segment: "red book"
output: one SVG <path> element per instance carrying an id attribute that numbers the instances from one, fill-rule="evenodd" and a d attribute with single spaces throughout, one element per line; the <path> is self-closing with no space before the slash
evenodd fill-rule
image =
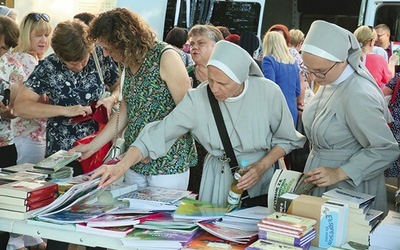
<path id="1" fill-rule="evenodd" d="M 5 209 L 13 211 L 23 212 L 27 212 L 35 209 L 43 207 L 49 204 L 55 200 L 56 199 L 53 195 L 53 197 L 43 200 L 33 203 L 22 206 L 17 205 L 13 205 L 2 203 L 0 201 L 0 209 Z"/>
<path id="2" fill-rule="evenodd" d="M 40 196 L 36 196 L 27 198 L 19 198 L 8 196 L 0 195 L 0 203 L 8 204 L 13 205 L 24 206 L 32 204 L 40 201 L 49 199 L 55 197 L 56 197 L 56 192 L 47 192 L 49 193 L 45 193 Z"/>
<path id="3" fill-rule="evenodd" d="M 0 194 L 4 196 L 8 196 L 22 198 L 39 197 L 43 197 L 43 195 L 47 195 L 48 193 L 52 193 L 56 192 L 58 188 L 58 184 L 41 180 L 27 180 L 23 181 L 19 181 L 5 184 L 0 186 Z"/>

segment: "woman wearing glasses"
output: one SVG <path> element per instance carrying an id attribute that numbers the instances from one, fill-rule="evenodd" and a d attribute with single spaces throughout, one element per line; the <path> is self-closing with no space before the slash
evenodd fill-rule
<path id="1" fill-rule="evenodd" d="M 312 148 L 305 167 L 305 174 L 311 176 L 305 180 L 314 183 L 319 187 L 312 194 L 319 197 L 326 191 L 336 187 L 340 187 L 376 196 L 372 208 L 386 212 L 387 206 L 384 171 L 399 155 L 398 145 L 387 124 L 391 118 L 381 91 L 376 83 L 360 60 L 361 50 L 357 40 L 352 33 L 336 25 L 323 21 L 315 21 L 311 26 L 303 45 L 302 50 L 303 61 L 309 78 L 321 86 L 316 94 L 307 105 L 303 113 L 303 121 L 306 134 L 310 141 Z"/>

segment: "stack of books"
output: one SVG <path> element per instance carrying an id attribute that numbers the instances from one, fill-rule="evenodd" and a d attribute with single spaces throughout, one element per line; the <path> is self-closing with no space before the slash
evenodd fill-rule
<path id="1" fill-rule="evenodd" d="M 135 229 L 125 237 L 121 239 L 124 246 L 131 247 L 135 249 L 160 249 L 165 250 L 174 249 L 180 249 L 190 241 L 197 237 L 201 232 L 200 230 L 194 230 L 196 231 L 186 233 L 182 232 L 167 231 L 157 230 L 152 230 L 136 228 L 138 229 Z"/>
<path id="2" fill-rule="evenodd" d="M 237 243 L 227 240 L 222 239 L 207 232 L 203 231 L 202 231 L 200 235 L 191 241 L 186 244 L 182 249 L 189 250 L 221 250 L 225 249 L 232 250 L 243 250 L 253 242 L 249 242 L 248 244 L 243 244 Z"/>
<path id="3" fill-rule="evenodd" d="M 244 230 L 249 231 L 258 231 L 258 227 L 257 225 L 261 220 L 269 215 L 267 207 L 259 206 L 253 206 L 255 207 L 246 208 L 238 210 L 233 211 L 225 214 L 222 218 L 216 221 L 215 224 L 222 227 L 228 227 L 228 228 Z"/>
<path id="4" fill-rule="evenodd" d="M 316 224 L 316 220 L 309 218 L 279 212 L 275 212 L 261 220 L 258 224 L 258 236 L 260 242 L 254 245 L 263 245 L 263 241 L 267 241 L 266 246 L 273 244 L 267 242 L 276 242 L 282 245 L 287 245 L 296 247 L 305 250 L 309 248 L 312 240 L 316 237 L 316 231 L 313 226 Z"/>
<path id="5" fill-rule="evenodd" d="M 8 167 L 1 170 L 4 173 L 6 173 L 13 177 L 14 176 L 20 177 L 23 173 L 23 175 L 27 176 L 23 178 L 29 178 L 29 175 L 33 176 L 31 177 L 38 176 L 34 179 L 44 179 L 48 180 L 59 179 L 69 178 L 72 177 L 73 173 L 73 169 L 70 167 L 65 166 L 61 168 L 56 171 L 49 169 L 40 169 L 35 167 L 35 164 L 25 163 L 26 164 L 21 164 Z"/>
<path id="6" fill-rule="evenodd" d="M 16 166 L 10 166 L 12 167 L 2 168 L 0 171 L 0 185 L 17 181 L 26 180 L 44 180 L 48 177 L 47 176 L 46 174 L 27 172 L 23 170 L 22 172 L 17 170 L 15 171 L 10 169 Z"/>
<path id="7" fill-rule="evenodd" d="M 371 249 L 400 249 L 400 240 L 399 236 L 400 228 L 400 213 L 390 210 L 387 215 L 377 226 L 370 234 L 370 245 Z"/>
<path id="8" fill-rule="evenodd" d="M 19 181 L 6 184 L 0 186 L 0 217 L 15 219 L 25 219 L 29 217 L 40 209 L 53 202 L 56 198 L 58 188 L 57 184 L 52 183 L 41 180 L 25 180 L 23 181 Z"/>
<path id="9" fill-rule="evenodd" d="M 110 212 L 89 220 L 85 223 L 80 223 L 76 224 L 76 231 L 89 233 L 99 235 L 103 235 L 113 237 L 122 238 L 134 230 L 134 226 L 149 219 L 153 218 L 162 217 L 162 213 L 148 214 L 122 214 L 120 213 L 116 214 L 112 214 L 113 211 Z"/>
<path id="10" fill-rule="evenodd" d="M 191 191 L 174 189 L 170 189 L 158 187 L 148 187 L 120 196 L 118 199 L 122 201 L 129 202 L 131 209 L 138 209 L 156 211 L 173 211 L 177 209 L 178 205 L 182 199 L 188 196 L 192 193 Z"/>
<path id="11" fill-rule="evenodd" d="M 350 241 L 359 243 L 363 245 L 369 245 L 369 235 L 371 231 L 377 224 L 381 219 L 384 213 L 381 211 L 370 209 L 375 198 L 373 195 L 357 192 L 355 191 L 337 187 L 324 193 L 322 197 L 330 200 L 331 201 L 337 201 L 348 204 L 348 218 L 346 223 L 347 227 L 345 228 L 346 232 L 345 242 L 350 242 Z"/>

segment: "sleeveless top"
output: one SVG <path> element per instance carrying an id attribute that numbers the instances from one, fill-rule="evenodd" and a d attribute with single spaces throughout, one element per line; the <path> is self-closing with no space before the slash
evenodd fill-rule
<path id="1" fill-rule="evenodd" d="M 170 113 L 176 105 L 175 104 L 165 81 L 161 79 L 160 72 L 160 61 L 162 53 L 168 49 L 166 43 L 158 41 L 145 59 L 136 73 L 132 74 L 128 67 L 123 88 L 124 99 L 127 105 L 127 127 L 125 133 L 125 142 L 127 146 L 131 145 L 135 140 L 144 126 L 148 123 L 162 119 Z M 176 141 L 168 152 L 166 156 L 153 160 L 146 164 L 140 162 L 130 168 L 138 174 L 147 176 L 152 175 L 164 175 L 182 173 L 187 171 L 190 166 L 196 165 L 197 161 L 197 155 L 193 138 L 189 134 L 185 134 Z"/>

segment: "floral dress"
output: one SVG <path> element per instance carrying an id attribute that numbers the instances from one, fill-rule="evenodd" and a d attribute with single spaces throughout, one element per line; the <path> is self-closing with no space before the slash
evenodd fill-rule
<path id="1" fill-rule="evenodd" d="M 149 53 L 137 72 L 133 75 L 128 69 L 124 84 L 123 91 L 125 101 L 127 105 L 127 113 L 128 117 L 125 135 L 126 146 L 131 145 L 135 140 L 144 126 L 150 122 L 161 120 L 171 112 L 176 106 L 169 91 L 166 82 L 160 78 L 160 58 L 167 44 L 162 42 L 156 42 L 155 46 Z M 147 176 L 152 175 L 166 175 L 186 172 L 190 166 L 196 165 L 197 161 L 197 156 L 193 138 L 188 134 L 184 134 L 181 138 L 176 141 L 165 157 L 161 157 L 151 161 L 146 164 L 140 162 L 130 168 L 138 174 Z"/>
<path id="2" fill-rule="evenodd" d="M 1 95 L 4 89 L 8 89 L 10 87 L 9 85 L 23 81 L 24 75 L 25 75 L 22 67 L 20 63 L 14 58 L 10 54 L 6 53 L 0 59 L 0 92 Z M 11 128 L 11 119 L 0 119 L 0 147 L 6 146 L 14 144 L 14 139 L 13 132 Z"/>
<path id="3" fill-rule="evenodd" d="M 390 128 L 396 140 L 399 144 L 400 146 L 400 91 L 398 91 L 395 98 L 392 111 L 393 120 L 394 120 L 391 125 Z M 399 159 L 396 159 L 385 172 L 385 177 L 400 177 L 400 164 Z M 399 84 L 398 82 L 400 79 L 400 75 L 398 72 L 396 75 L 386 86 L 391 89 L 394 90 L 396 83 Z"/>
<path id="4" fill-rule="evenodd" d="M 100 81 L 92 55 L 91 54 L 88 63 L 80 72 L 76 72 L 69 70 L 56 54 L 52 54 L 40 61 L 38 65 L 29 77 L 25 85 L 39 95 L 46 94 L 49 98 L 51 105 L 68 106 L 81 105 L 86 106 L 93 102 L 97 102 L 105 91 L 105 87 Z M 73 123 L 69 117 L 59 116 L 47 119 L 46 142 L 46 157 L 62 149 L 67 150 L 71 149 L 75 141 L 93 133 L 98 129 L 97 123 L 93 120 L 86 121 L 78 123 Z M 118 72 L 116 66 L 109 56 L 104 58 L 101 47 L 96 47 L 96 50 L 102 70 L 105 83 L 112 85 L 118 80 Z"/>
<path id="5" fill-rule="evenodd" d="M 37 142 L 45 142 L 46 138 L 46 119 L 28 119 L 17 117 L 12 121 L 12 126 L 15 136 L 25 137 Z M 27 53 L 13 53 L 12 56 L 21 63 L 25 73 L 24 80 L 26 80 L 33 71 L 38 63 L 38 61 L 31 55 Z"/>

